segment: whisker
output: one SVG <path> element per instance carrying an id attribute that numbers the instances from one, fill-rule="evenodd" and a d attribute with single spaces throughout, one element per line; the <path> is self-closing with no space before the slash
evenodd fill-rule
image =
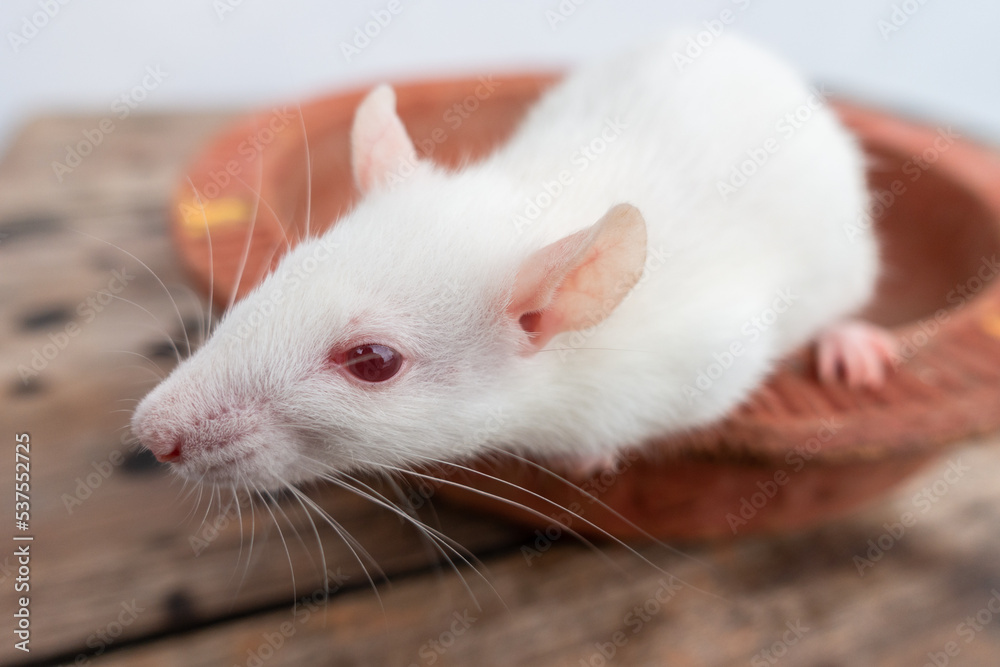
<path id="1" fill-rule="evenodd" d="M 651 353 L 651 351 L 638 349 L 620 348 L 590 347 L 560 347 L 551 348 L 547 347 L 537 351 L 540 352 L 562 352 L 585 351 L 623 351 L 643 353 Z"/>
<path id="2" fill-rule="evenodd" d="M 181 494 L 183 494 L 189 482 L 189 480 L 185 478 L 180 478 L 183 482 L 181 487 L 178 491 L 173 504 L 176 505 L 186 501 L 187 495 L 184 500 L 180 499 Z M 172 481 L 176 481 L 178 478 L 176 475 Z M 189 496 L 191 492 L 189 490 L 188 495 Z"/>
<path id="3" fill-rule="evenodd" d="M 282 507 L 280 500 L 268 491 L 267 494 L 274 502 L 274 507 L 285 519 L 297 540 L 302 547 L 305 554 L 314 568 L 316 567 L 316 563 L 307 546 L 301 536 L 296 526 Z M 286 489 L 291 489 L 292 485 L 279 477 L 278 480 L 283 484 Z M 325 575 L 325 559 L 323 570 Z"/>
<path id="4" fill-rule="evenodd" d="M 437 561 L 438 554 L 444 555 L 434 541 L 434 537 L 428 534 L 424 526 L 425 522 L 421 521 L 417 510 L 408 500 L 399 483 L 386 471 L 381 476 L 382 480 L 390 487 L 395 495 L 397 503 L 391 503 L 407 514 L 409 518 L 421 524 L 420 526 L 415 526 L 429 561 Z M 406 520 L 401 517 L 398 517 L 402 523 Z M 438 571 L 443 571 L 438 562 Z M 387 496 L 386 501 L 392 502 Z"/>
<path id="5" fill-rule="evenodd" d="M 183 521 L 190 521 L 191 517 L 196 515 L 198 509 L 202 501 L 203 494 L 205 487 L 203 483 L 204 477 L 206 476 L 207 472 L 202 474 L 197 483 L 192 487 L 192 494 L 196 489 L 198 493 L 195 505 L 190 513 L 185 517 Z"/>
<path id="6" fill-rule="evenodd" d="M 451 462 L 443 462 L 447 465 L 453 466 L 498 482 L 528 494 L 551 505 L 560 510 L 567 513 L 598 531 L 610 540 L 624 548 L 651 567 L 664 575 L 673 577 L 686 586 L 706 595 L 723 601 L 730 602 L 726 598 L 702 589 L 662 569 L 648 558 L 621 540 L 584 517 L 537 493 L 519 486 L 513 483 L 477 470 Z M 555 521 L 543 513 L 506 498 L 473 487 L 449 480 L 434 477 L 413 471 L 409 473 L 468 490 L 478 494 L 522 509 L 532 514 L 549 521 Z M 568 526 L 563 526 L 566 531 L 603 556 L 610 562 L 610 558 L 588 540 Z M 425 460 L 440 464 L 441 462 L 429 458 Z M 616 569 L 622 569 L 615 564 Z M 401 471 L 404 469 L 394 468 Z"/>
<path id="7" fill-rule="evenodd" d="M 207 303 L 207 311 L 206 322 L 211 323 L 214 301 L 214 253 L 210 228 L 204 203 L 198 190 L 189 174 L 186 179 L 190 185 L 196 201 L 201 211 L 206 236 L 207 248 L 209 263 L 209 280 L 210 278 L 209 293 Z M 191 349 L 188 344 L 189 354 Z"/>
<path id="8" fill-rule="evenodd" d="M 308 137 L 303 113 L 301 103 L 298 103 L 298 107 L 300 123 L 303 136 L 303 142 L 306 164 L 307 183 L 306 204 L 305 238 L 308 239 L 311 237 L 311 215 L 312 183 L 312 165 Z"/>
<path id="9" fill-rule="evenodd" d="M 159 318 L 150 311 L 137 303 L 133 301 L 112 293 L 102 291 L 98 293 L 105 294 L 113 298 L 136 307 L 154 319 L 156 323 L 155 327 L 149 324 L 134 324 L 130 326 L 144 326 L 160 333 L 165 337 L 170 344 L 179 364 L 182 360 L 181 355 L 172 336 L 169 335 Z"/>
<path id="10" fill-rule="evenodd" d="M 212 488 L 210 489 L 208 497 L 208 504 L 204 515 L 201 522 L 195 532 L 200 533 L 204 527 L 214 502 L 215 496 L 218 489 L 217 484 L 213 482 Z"/>
<path id="11" fill-rule="evenodd" d="M 276 517 L 268 505 L 267 501 L 260 490 L 254 484 L 253 486 L 255 491 L 266 509 L 271 516 L 278 531 L 281 542 L 285 550 L 289 565 L 294 600 L 293 605 L 293 615 L 296 613 L 298 604 L 298 589 L 295 578 L 294 571 L 294 566 L 287 543 Z"/>
<path id="12" fill-rule="evenodd" d="M 580 492 L 588 501 L 597 505 L 636 531 L 644 538 L 674 554 L 692 561 L 710 569 L 715 569 L 712 565 L 658 539 L 593 495 L 578 485 L 536 462 L 512 452 L 502 452 L 516 459 L 560 482 L 566 486 Z M 462 467 L 467 470 L 471 469 Z"/>
<path id="13" fill-rule="evenodd" d="M 330 591 L 329 577 L 328 570 L 326 566 L 327 561 L 323 544 L 319 531 L 306 505 L 301 498 L 302 492 L 289 483 L 287 487 L 302 508 L 313 530 L 320 554 L 320 559 L 322 564 L 323 580 L 323 590 L 328 595 Z M 324 605 L 324 625 L 326 622 L 326 611 L 328 607 Z"/>
<path id="14" fill-rule="evenodd" d="M 386 468 L 432 481 L 467 490 L 482 496 L 516 507 L 547 521 L 555 520 L 539 511 L 498 495 L 451 480 L 434 477 L 430 475 L 385 464 L 378 464 L 368 461 L 363 461 L 364 464 L 372 466 L 382 465 Z M 608 556 L 588 539 L 568 526 L 564 526 L 565 530 L 603 559 L 611 566 L 625 574 L 624 570 L 619 566 Z M 572 512 L 554 502 L 540 496 L 538 497 L 550 503 L 555 507 L 575 516 Z"/>
<path id="15" fill-rule="evenodd" d="M 155 370 L 159 375 L 161 377 L 165 377 L 161 368 L 151 359 L 147 355 L 131 350 L 123 350 L 117 349 L 115 350 L 105 350 L 104 354 L 125 354 L 135 356 L 141 359 L 151 365 L 152 369 L 145 367 L 149 370 Z"/>
<path id="16" fill-rule="evenodd" d="M 73 229 L 75 233 L 82 235 L 106 244 L 120 251 L 135 260 L 153 276 L 170 300 L 184 333 L 186 346 L 190 354 L 191 346 L 184 321 L 179 308 L 172 294 L 157 274 L 144 262 L 132 253 L 111 242 L 105 240 L 98 237 L 82 231 Z"/>
<path id="17" fill-rule="evenodd" d="M 153 382 L 157 383 L 163 380 L 167 376 L 161 370 L 151 368 L 148 366 L 140 364 L 129 364 L 119 366 L 113 370 L 120 371 L 124 371 L 132 369 L 139 369 L 153 376 Z M 139 384 L 148 385 L 150 381 L 149 379 L 133 381 L 130 386 L 135 386 Z M 106 351 L 106 353 L 112 352 L 114 351 Z M 125 351 L 116 351 L 120 353 Z"/>
<path id="18" fill-rule="evenodd" d="M 188 494 L 181 502 L 185 502 L 197 491 L 197 496 L 194 504 L 185 517 L 178 522 L 178 525 L 190 521 L 192 517 L 196 515 L 198 509 L 201 503 L 204 490 L 204 486 L 199 482 L 192 486 L 191 490 Z"/>
<path id="19" fill-rule="evenodd" d="M 445 534 L 425 524 L 415 517 L 411 516 L 393 504 L 382 494 L 354 477 L 349 480 L 364 487 L 368 492 L 351 486 L 346 479 L 321 474 L 322 478 L 336 485 L 356 493 L 361 497 L 389 510 L 401 518 L 409 522 L 428 538 L 429 543 L 435 547 L 459 578 L 478 609 L 482 608 L 467 581 L 450 557 L 442 548 L 446 548 L 475 572 L 491 589 L 504 606 L 507 606 L 498 592 L 488 579 L 473 563 L 478 564 L 484 571 L 488 569 L 473 554 Z M 470 560 L 462 552 L 469 553 Z"/>
<path id="20" fill-rule="evenodd" d="M 202 307 L 202 296 L 187 284 L 181 284 L 177 287 L 190 296 L 194 301 L 196 305 L 195 312 L 198 318 L 198 338 L 201 343 L 207 339 L 210 328 L 210 324 L 206 319 L 206 314 Z"/>
<path id="21" fill-rule="evenodd" d="M 241 475 L 240 483 L 241 482 L 248 498 L 249 507 L 251 511 L 251 526 L 250 543 L 248 551 L 247 560 L 242 577 L 237 587 L 236 596 L 238 596 L 244 584 L 252 563 L 253 553 L 253 549 L 255 538 L 255 505 L 253 496 L 250 491 L 248 481 Z"/>
<path id="22" fill-rule="evenodd" d="M 240 568 L 240 564 L 242 560 L 244 541 L 243 520 L 237 488 L 235 484 L 230 488 L 237 513 L 237 519 L 239 527 L 240 543 L 237 559 L 234 569 L 230 576 L 229 583 L 235 577 Z M 235 597 L 232 602 L 235 603 Z M 232 611 L 232 604 L 230 609 Z"/>
<path id="23" fill-rule="evenodd" d="M 326 480 L 356 492 L 361 492 L 363 496 L 397 514 L 402 519 L 412 522 L 418 529 L 429 537 L 434 538 L 443 546 L 448 548 L 467 565 L 476 570 L 476 566 L 465 557 L 471 558 L 479 566 L 486 570 L 486 566 L 476 558 L 474 554 L 456 541 L 437 529 L 427 525 L 415 516 L 401 509 L 374 488 L 355 477 L 339 477 L 335 478 L 328 475 L 320 475 Z M 350 486 L 349 482 L 359 485 L 361 489 Z"/>
<path id="24" fill-rule="evenodd" d="M 278 228 L 281 232 L 286 248 L 290 249 L 293 245 L 291 240 L 288 235 L 285 223 L 281 219 L 275 210 L 268 201 L 262 194 L 256 191 L 240 176 L 238 175 L 233 177 L 246 187 L 250 191 L 256 194 L 259 202 L 258 205 L 262 204 L 278 223 Z"/>
<path id="25" fill-rule="evenodd" d="M 369 561 L 384 582 L 388 583 L 388 578 L 377 562 L 363 546 L 313 500 L 306 495 L 302 494 L 303 501 L 313 508 L 317 515 L 334 530 L 354 556 L 370 584 L 384 615 L 385 609 L 375 581 L 363 560 L 362 556 Z"/>
<path id="26" fill-rule="evenodd" d="M 258 186 L 255 195 L 251 217 L 251 221 L 246 234 L 246 238 L 235 280 L 233 284 L 232 291 L 227 304 L 226 311 L 230 310 L 235 303 L 243 277 L 252 244 L 254 231 L 256 226 L 261 198 L 261 192 L 263 177 L 263 159 L 257 159 L 258 173 Z"/>

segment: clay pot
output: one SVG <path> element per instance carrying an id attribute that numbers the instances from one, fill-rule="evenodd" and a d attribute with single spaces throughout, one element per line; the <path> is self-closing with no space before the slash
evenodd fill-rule
<path id="1" fill-rule="evenodd" d="M 1000 428 L 1000 287 L 993 282 L 1000 239 L 1000 159 L 990 151 L 944 131 L 915 124 L 888 114 L 843 103 L 835 105 L 842 118 L 860 137 L 870 158 L 870 184 L 876 195 L 877 230 L 883 241 L 886 269 L 868 318 L 893 328 L 902 341 L 903 362 L 884 390 L 873 392 L 818 385 L 808 352 L 790 357 L 763 388 L 721 424 L 697 433 L 644 446 L 639 457 L 576 487 L 524 463 L 503 458 L 469 464 L 498 479 L 470 473 L 452 474 L 446 479 L 478 488 L 480 493 L 443 484 L 437 492 L 471 507 L 552 531 L 557 519 L 585 536 L 607 533 L 627 539 L 648 533 L 660 538 L 710 538 L 797 529 L 844 513 L 881 494 L 934 458 L 950 443 Z M 173 210 L 174 236 L 184 262 L 197 284 L 208 290 L 210 270 L 214 271 L 214 300 L 222 306 L 257 283 L 282 253 L 286 235 L 294 240 L 304 232 L 308 200 L 313 224 L 333 221 L 351 207 L 358 195 L 351 181 L 348 130 L 363 90 L 319 99 L 287 113 L 279 109 L 252 115 L 210 142 L 179 186 Z M 397 86 L 399 112 L 420 150 L 445 166 L 483 155 L 505 139 L 529 105 L 554 79 L 552 75 L 497 78 L 498 86 L 472 78 Z M 530 511 L 486 496 L 482 492 L 513 500 Z M 248 246 L 247 261 L 240 280 L 239 262 Z"/>

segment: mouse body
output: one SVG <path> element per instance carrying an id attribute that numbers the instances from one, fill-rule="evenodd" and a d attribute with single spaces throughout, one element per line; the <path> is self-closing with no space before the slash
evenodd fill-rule
<path id="1" fill-rule="evenodd" d="M 722 36 L 692 62 L 677 60 L 689 36 L 681 33 L 653 46 L 575 71 L 538 100 L 509 141 L 483 160 L 448 171 L 419 156 L 396 112 L 392 88 L 380 85 L 359 105 L 351 137 L 354 177 L 363 195 L 357 206 L 320 236 L 297 244 L 261 284 L 226 313 L 209 340 L 144 399 L 133 416 L 133 430 L 146 447 L 191 479 L 272 487 L 381 465 L 403 467 L 509 449 L 541 459 L 607 460 L 623 449 L 718 421 L 750 395 L 782 357 L 818 337 L 826 376 L 867 377 L 874 384 L 885 340 L 862 325 L 840 326 L 871 299 L 878 274 L 880 253 L 868 217 L 863 153 L 822 97 L 782 61 L 738 37 Z"/>

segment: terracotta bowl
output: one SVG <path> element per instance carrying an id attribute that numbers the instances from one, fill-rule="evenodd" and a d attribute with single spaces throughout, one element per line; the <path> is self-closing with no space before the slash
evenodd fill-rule
<path id="1" fill-rule="evenodd" d="M 759 392 L 716 427 L 663 442 L 646 443 L 617 470 L 573 486 L 528 464 L 501 456 L 469 464 L 486 474 L 453 474 L 435 491 L 475 509 L 505 516 L 555 534 L 567 527 L 584 535 L 702 539 L 797 529 L 842 514 L 879 495 L 939 455 L 946 444 L 1000 428 L 1000 283 L 993 283 L 1000 240 L 1000 160 L 995 153 L 941 130 L 915 124 L 891 115 L 843 103 L 836 106 L 844 121 L 859 135 L 870 158 L 870 179 L 887 268 L 868 318 L 894 329 L 902 343 L 902 362 L 885 389 L 875 392 L 819 386 L 807 351 L 790 357 Z M 172 233 L 191 277 L 206 291 L 214 271 L 214 299 L 221 307 L 256 284 L 274 264 L 287 236 L 295 239 L 303 231 L 308 207 L 314 224 L 335 222 L 358 198 L 350 173 L 348 132 L 362 90 L 250 115 L 214 139 L 194 163 L 175 194 Z M 531 102 L 557 78 L 548 74 L 499 78 L 493 90 L 475 78 L 398 85 L 398 109 L 419 149 L 439 163 L 451 166 L 486 153 L 506 138 Z M 462 490 L 452 483 L 470 484 L 478 491 Z M 246 267 L 237 283 L 246 248 Z"/>

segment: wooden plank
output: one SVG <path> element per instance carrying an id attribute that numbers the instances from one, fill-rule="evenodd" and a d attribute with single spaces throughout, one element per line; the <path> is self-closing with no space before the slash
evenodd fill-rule
<path id="1" fill-rule="evenodd" d="M 481 610 L 454 576 L 411 578 L 381 592 L 381 602 L 367 589 L 334 596 L 325 610 L 303 607 L 297 615 L 289 608 L 115 652 L 102 665 L 139 667 L 247 665 L 257 658 L 272 667 L 287 665 L 483 665 L 535 667 L 596 665 L 729 667 L 745 664 L 921 666 L 953 642 L 958 651 L 950 665 L 995 665 L 1000 654 L 1000 613 L 983 611 L 1000 588 L 1000 533 L 995 529 L 1000 490 L 994 481 L 1000 469 L 1000 450 L 981 448 L 955 452 L 951 459 L 963 473 L 949 484 L 948 461 L 933 467 L 888 502 L 861 515 L 801 535 L 692 548 L 691 553 L 705 565 L 650 545 L 641 549 L 642 556 L 707 593 L 683 587 L 671 594 L 666 576 L 619 547 L 604 547 L 611 564 L 564 538 L 529 563 L 519 551 L 488 561 L 494 591 L 466 571 Z M 853 558 L 868 550 L 905 511 L 917 518 L 862 577 Z M 977 616 L 988 621 L 976 632 L 966 619 Z M 937 491 L 913 501 L 925 488 Z"/>
<path id="2" fill-rule="evenodd" d="M 30 124 L 0 168 L 0 261 L 5 269 L 0 274 L 0 364 L 5 405 L 0 426 L 13 451 L 13 434 L 26 431 L 32 438 L 33 630 L 32 658 L 83 650 L 95 631 L 109 626 L 132 602 L 146 610 L 123 630 L 120 641 L 219 618 L 293 599 L 288 557 L 273 528 L 268 540 L 259 539 L 273 521 L 263 505 L 240 521 L 232 511 L 214 534 L 219 498 L 206 514 L 207 499 L 188 521 L 190 505 L 178 502 L 179 488 L 154 461 L 137 453 L 127 439 L 128 410 L 173 363 L 169 338 L 183 347 L 180 320 L 164 287 L 131 254 L 144 261 L 175 294 L 181 318 L 195 329 L 205 304 L 187 294 L 166 234 L 165 203 L 191 153 L 225 118 L 177 116 L 123 121 L 95 154 L 59 185 L 49 166 L 67 142 L 94 123 L 95 119 L 56 119 Z M 414 530 L 386 511 L 333 487 L 311 494 L 391 574 L 422 568 L 439 557 L 429 550 Z M 288 546 L 300 590 L 313 590 L 324 578 L 312 529 L 296 501 L 287 497 L 271 510 L 279 516 L 288 513 L 304 543 L 292 538 Z M 489 550 L 518 540 L 522 532 L 443 508 L 439 518 L 448 533 L 475 550 Z M 360 578 L 360 565 L 335 532 L 328 527 L 318 530 L 328 568 Z M 1 572 L 0 607 L 13 610 L 15 595 L 8 570 Z M 7 641 L 0 645 L 0 662 L 6 663 L 22 656 Z M 0 478 L 1 497 L 12 497 L 12 474 Z M 9 638 L 13 616 L 4 612 L 0 630 Z M 246 560 L 251 529 L 257 532 L 251 564 Z M 10 567 L 9 551 L 5 549 L 0 565 Z M 245 566 L 247 584 L 238 587 Z M 119 299 L 101 296 L 117 290 Z"/>
<path id="3" fill-rule="evenodd" d="M 1000 656 L 1000 619 L 986 607 L 999 585 L 1000 450 L 985 447 L 952 452 L 963 467 L 934 466 L 886 503 L 852 518 L 797 535 L 691 548 L 702 564 L 648 545 L 640 553 L 660 567 L 711 593 L 685 589 L 644 620 L 633 609 L 654 598 L 665 575 L 619 547 L 601 547 L 611 563 L 564 537 L 528 563 L 520 548 L 525 533 L 439 505 L 442 530 L 487 558 L 489 584 L 464 571 L 480 610 L 457 575 L 431 565 L 434 559 L 413 531 L 388 513 L 336 489 L 321 488 L 312 495 L 368 547 L 395 583 L 372 592 L 350 552 L 330 529 L 321 531 L 327 568 L 342 586 L 324 608 L 292 616 L 288 558 L 280 539 L 256 540 L 244 587 L 239 587 L 240 532 L 250 533 L 250 517 L 225 522 L 215 534 L 200 527 L 202 512 L 184 520 L 189 506 L 176 501 L 178 486 L 121 440 L 128 408 L 172 362 L 164 334 L 180 339 L 178 317 L 158 282 L 120 250 L 72 231 L 77 228 L 141 256 L 176 293 L 184 282 L 164 233 L 167 196 L 195 148 L 227 118 L 223 115 L 129 118 L 60 185 L 50 165 L 98 118 L 54 118 L 30 124 L 0 167 L 0 369 L 5 409 L 0 416 L 0 434 L 30 431 L 33 444 L 32 662 L 91 660 L 103 645 L 100 665 L 250 665 L 288 621 L 294 630 L 266 665 L 598 665 L 620 631 L 612 665 L 721 665 L 769 664 L 763 650 L 785 651 L 776 665 L 922 665 L 953 642 L 960 652 L 949 664 L 995 664 Z M 322 578 L 310 528 L 289 498 L 280 503 L 306 544 L 288 541 L 300 595 L 320 590 Z M 81 327 L 28 384 L 17 371 L 72 322 Z M 10 551 L 0 552 L 0 633 L 9 638 L 13 597 Z M 115 299 L 90 316 L 79 306 L 109 287 L 115 270 L 134 274 L 120 295 L 151 311 Z M 890 547 L 860 576 L 856 559 L 873 549 L 869 541 Z M 775 644 L 796 620 L 809 629 L 794 645 Z M 181 318 L 196 324 L 202 303 L 181 298 Z M 24 657 L 7 642 L 0 646 L 0 663 L 21 665 Z M 897 538 L 891 536 L 906 511 L 915 519 Z M 461 632 L 452 624 L 467 611 L 477 619 Z M 11 497 L 11 479 L 0 476 L 0 497 Z M 976 632 L 966 619 L 990 619 Z M 124 461 L 103 470 L 117 451 Z M 258 508 L 255 531 L 267 512 Z"/>

